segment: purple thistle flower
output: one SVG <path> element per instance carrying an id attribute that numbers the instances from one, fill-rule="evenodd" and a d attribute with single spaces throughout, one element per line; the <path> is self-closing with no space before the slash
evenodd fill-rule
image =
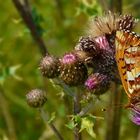
<path id="1" fill-rule="evenodd" d="M 87 69 L 83 62 L 81 62 L 75 53 L 71 52 L 66 54 L 60 59 L 60 77 L 65 83 L 66 84 L 72 86 L 82 85 L 85 81 L 87 77 L 88 74 Z"/>
<path id="2" fill-rule="evenodd" d="M 86 80 L 85 85 L 89 90 L 91 90 L 95 89 L 98 83 L 96 78 L 92 75 L 93 76 L 91 76 Z"/>
<path id="3" fill-rule="evenodd" d="M 70 64 L 76 61 L 77 61 L 76 55 L 75 55 L 71 53 L 65 55 L 64 56 L 61 61 L 63 64 Z"/>
<path id="4" fill-rule="evenodd" d="M 107 51 L 111 51 L 110 48 L 108 41 L 105 36 L 101 36 L 96 38 L 95 37 L 95 41 L 99 44 L 100 49 L 107 50 Z"/>
<path id="5" fill-rule="evenodd" d="M 86 80 L 85 85 L 86 86 L 88 90 L 92 90 L 101 89 L 101 88 L 106 86 L 106 82 L 104 81 L 109 81 L 107 78 L 107 76 L 103 74 L 97 73 L 93 73 L 95 74 L 90 75 L 88 79 Z"/>

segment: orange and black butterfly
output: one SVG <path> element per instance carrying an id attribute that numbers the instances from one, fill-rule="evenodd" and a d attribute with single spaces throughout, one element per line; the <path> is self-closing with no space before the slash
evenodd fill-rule
<path id="1" fill-rule="evenodd" d="M 140 36 L 133 32 L 123 30 L 121 31 L 117 31 L 116 34 L 116 39 L 115 43 L 116 47 L 116 59 L 118 67 L 119 72 L 123 86 L 128 97 L 129 102 L 128 103 L 127 108 L 131 109 L 132 113 L 132 117 L 131 118 L 134 123 L 138 125 L 140 125 Z"/>

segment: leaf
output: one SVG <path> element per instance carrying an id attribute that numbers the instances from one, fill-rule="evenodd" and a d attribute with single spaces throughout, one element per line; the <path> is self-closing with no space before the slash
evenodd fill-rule
<path id="1" fill-rule="evenodd" d="M 22 66 L 20 65 L 14 65 L 16 66 L 6 67 L 2 68 L 0 75 L 0 84 L 3 85 L 7 77 L 8 78 L 10 76 L 11 76 L 17 80 L 22 80 L 22 78 L 16 74 L 17 70 Z"/>
<path id="2" fill-rule="evenodd" d="M 37 29 L 38 34 L 41 36 L 43 35 L 44 31 L 44 30 L 41 25 L 41 22 L 45 20 L 44 19 L 41 14 L 38 13 L 35 7 L 33 7 L 31 13 L 32 11 L 32 17 Z"/>
<path id="3" fill-rule="evenodd" d="M 0 75 L 0 85 L 3 85 L 5 80 L 5 77 L 2 75 Z"/>
<path id="4" fill-rule="evenodd" d="M 0 84 L 3 85 L 7 76 L 6 72 L 6 68 L 3 68 L 0 74 Z"/>
<path id="5" fill-rule="evenodd" d="M 12 76 L 16 79 L 18 80 L 22 80 L 22 78 L 16 74 L 17 70 L 22 66 L 20 65 L 14 65 L 16 66 L 12 66 L 8 69 L 10 70 L 8 71 L 10 76 Z"/>
<path id="6" fill-rule="evenodd" d="M 18 24 L 22 22 L 22 19 L 21 18 L 15 19 L 17 18 L 14 18 L 12 19 L 13 23 Z"/>
<path id="7" fill-rule="evenodd" d="M 72 115 L 72 119 L 70 120 L 68 124 L 66 124 L 66 128 L 67 127 L 72 130 L 79 124 L 81 123 L 81 117 L 77 115 Z"/>
<path id="8" fill-rule="evenodd" d="M 86 12 L 87 12 L 88 15 L 92 16 L 93 15 L 97 15 L 98 13 L 97 9 L 93 8 L 87 8 Z"/>
<path id="9" fill-rule="evenodd" d="M 65 108 L 64 104 L 63 104 L 59 105 L 58 111 L 59 115 L 59 116 L 64 117 L 65 117 L 66 113 L 65 112 Z"/>
<path id="10" fill-rule="evenodd" d="M 89 135 L 93 138 L 96 138 L 96 135 L 93 129 L 95 120 L 95 118 L 90 115 L 86 115 L 88 116 L 82 118 L 81 125 L 81 127 L 80 132 L 84 130 L 86 130 Z"/>
<path id="11" fill-rule="evenodd" d="M 52 115 L 51 116 L 49 120 L 48 119 L 48 123 L 52 123 L 56 117 L 56 113 L 54 112 L 50 114 Z"/>
<path id="12" fill-rule="evenodd" d="M 69 123 L 65 125 L 66 127 L 72 130 L 76 127 L 76 125 L 72 119 L 71 121 L 67 122 Z"/>
<path id="13" fill-rule="evenodd" d="M 81 117 L 78 115 L 73 115 L 73 120 L 74 120 L 76 124 L 80 124 L 81 122 Z"/>

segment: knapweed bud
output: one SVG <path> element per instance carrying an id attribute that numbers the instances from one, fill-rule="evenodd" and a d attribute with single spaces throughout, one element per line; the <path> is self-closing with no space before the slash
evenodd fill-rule
<path id="1" fill-rule="evenodd" d="M 87 69 L 83 62 L 79 61 L 78 56 L 77 58 L 76 54 L 72 53 L 67 53 L 67 55 L 66 53 L 60 61 L 61 65 L 60 70 L 60 78 L 68 85 L 73 86 L 77 86 L 83 84 L 85 80 L 87 77 Z"/>
<path id="2" fill-rule="evenodd" d="M 108 88 L 110 84 L 110 80 L 108 79 L 107 75 L 102 74 L 98 73 L 93 73 L 95 74 L 91 74 L 88 78 L 85 83 L 86 88 L 90 91 L 94 91 L 95 96 L 96 95 L 99 95 L 105 93 L 105 92 Z"/>
<path id="3" fill-rule="evenodd" d="M 40 63 L 40 67 L 39 67 L 43 76 L 50 78 L 54 78 L 58 76 L 60 72 L 59 73 L 59 68 L 60 64 L 59 59 L 54 57 L 55 56 L 46 55 L 48 56 L 46 56 L 42 59 Z"/>
<path id="4" fill-rule="evenodd" d="M 34 108 L 37 108 L 42 107 L 47 100 L 45 91 L 43 91 L 39 89 L 34 89 L 30 91 L 26 96 L 26 98 L 28 105 Z"/>
<path id="5" fill-rule="evenodd" d="M 123 29 L 128 30 L 132 30 L 138 21 L 139 20 L 137 20 L 131 15 L 124 15 L 120 16 L 120 19 L 118 23 L 119 23 L 119 30 L 125 30 Z"/>

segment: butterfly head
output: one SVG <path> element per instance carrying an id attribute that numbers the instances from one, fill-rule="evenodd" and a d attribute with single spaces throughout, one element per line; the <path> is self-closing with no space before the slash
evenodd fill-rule
<path id="1" fill-rule="evenodd" d="M 138 110 L 138 106 L 140 103 L 140 95 L 138 94 L 131 94 L 129 98 L 129 103 L 128 108 L 137 108 Z M 139 108 L 140 110 L 140 107 Z"/>

